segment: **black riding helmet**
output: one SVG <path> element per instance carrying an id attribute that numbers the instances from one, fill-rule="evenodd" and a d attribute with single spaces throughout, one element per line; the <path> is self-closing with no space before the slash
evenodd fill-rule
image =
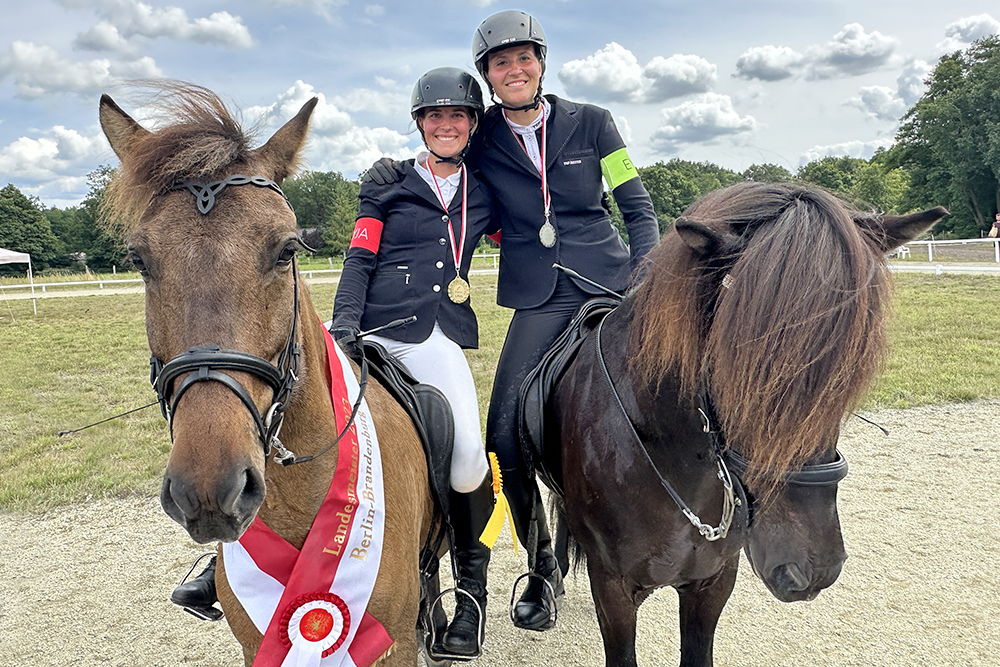
<path id="1" fill-rule="evenodd" d="M 540 24 L 530 14 L 517 10 L 508 10 L 494 14 L 483 21 L 477 30 L 473 40 L 473 54 L 476 67 L 482 77 L 486 82 L 492 96 L 494 92 L 487 75 L 488 68 L 487 55 L 492 51 L 525 43 L 534 44 L 541 66 L 541 73 L 534 103 L 523 108 L 536 108 L 541 99 L 542 79 L 544 78 L 547 47 L 545 36 Z"/>
<path id="2" fill-rule="evenodd" d="M 411 96 L 411 117 L 415 120 L 420 116 L 422 110 L 431 107 L 459 106 L 467 108 L 473 120 L 470 136 L 470 142 L 484 110 L 484 105 L 481 87 L 472 75 L 458 68 L 445 67 L 431 70 L 417 80 Z M 438 159 L 460 163 L 469 145 L 468 143 L 461 153 L 453 158 L 443 158 L 435 154 Z M 418 122 L 417 126 L 423 139 L 423 131 Z"/>

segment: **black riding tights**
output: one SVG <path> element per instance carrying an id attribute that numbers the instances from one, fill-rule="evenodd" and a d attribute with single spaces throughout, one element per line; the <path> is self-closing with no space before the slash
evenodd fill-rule
<path id="1" fill-rule="evenodd" d="M 523 380 L 569 323 L 578 309 L 590 296 L 578 287 L 566 276 L 560 274 L 554 293 L 544 304 L 535 308 L 517 310 L 511 321 L 497 367 L 487 421 L 487 450 L 496 452 L 502 473 L 503 482 L 515 521 L 519 539 L 529 553 L 529 564 L 534 560 L 530 545 L 529 527 L 533 514 L 538 520 L 538 548 L 548 543 L 548 533 L 545 525 L 544 512 L 534 510 L 539 497 L 533 471 L 527 470 L 523 459 L 519 436 L 518 419 L 518 393 Z"/>

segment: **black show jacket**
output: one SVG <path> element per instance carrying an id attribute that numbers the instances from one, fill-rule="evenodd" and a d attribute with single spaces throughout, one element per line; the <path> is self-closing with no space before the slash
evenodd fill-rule
<path id="1" fill-rule="evenodd" d="M 552 263 L 560 263 L 617 292 L 628 288 L 632 271 L 639 268 L 641 258 L 658 241 L 658 225 L 650 197 L 637 176 L 620 184 L 613 192 L 628 230 L 631 248 L 624 243 L 601 203 L 603 191 L 601 160 L 625 147 L 609 111 L 592 105 L 577 104 L 547 94 L 551 109 L 547 122 L 546 161 L 552 211 L 551 221 L 557 229 L 557 241 L 552 248 L 543 247 L 538 234 L 545 218 L 540 175 L 496 105 L 489 109 L 473 142 L 467 162 L 490 187 L 498 201 L 502 227 L 501 258 L 497 300 L 500 305 L 516 309 L 533 308 L 546 302 L 555 288 L 557 272 Z M 594 288 L 581 284 L 586 291 L 599 294 Z"/>
<path id="2" fill-rule="evenodd" d="M 478 324 L 469 299 L 458 305 L 447 296 L 449 283 L 455 278 L 454 255 L 446 221 L 450 217 L 458 245 L 461 232 L 462 188 L 461 183 L 446 215 L 436 194 L 410 163 L 404 163 L 405 175 L 401 181 L 383 186 L 368 181 L 361 186 L 356 238 L 365 218 L 373 218 L 383 223 L 377 254 L 353 243 L 347 255 L 335 300 L 333 327 L 352 327 L 364 331 L 413 315 L 418 316 L 416 322 L 378 332 L 383 336 L 399 341 L 415 343 L 427 340 L 436 321 L 445 334 L 463 348 L 478 347 Z M 459 274 L 467 281 L 471 258 L 481 237 L 499 231 L 499 219 L 495 216 L 490 190 L 476 179 L 469 169 L 467 186 L 468 196 L 466 240 Z"/>

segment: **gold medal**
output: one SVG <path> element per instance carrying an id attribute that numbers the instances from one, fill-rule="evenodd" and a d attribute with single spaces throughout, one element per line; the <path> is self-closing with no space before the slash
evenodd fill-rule
<path id="1" fill-rule="evenodd" d="M 448 285 L 448 295 L 451 300 L 458 304 L 463 303 L 469 299 L 470 295 L 470 284 L 460 277 L 456 276 Z"/>
<path id="2" fill-rule="evenodd" d="M 550 248 L 554 246 L 556 241 L 556 229 L 547 219 L 539 231 L 539 238 L 542 245 L 547 248 Z"/>

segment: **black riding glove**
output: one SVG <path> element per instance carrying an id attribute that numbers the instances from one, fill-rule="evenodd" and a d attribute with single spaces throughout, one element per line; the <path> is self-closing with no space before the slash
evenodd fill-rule
<path id="1" fill-rule="evenodd" d="M 338 344 L 343 352 L 351 359 L 360 364 L 363 357 L 363 353 L 360 341 L 357 338 L 359 330 L 352 327 L 338 327 L 330 330 L 331 335 Z"/>
<path id="2" fill-rule="evenodd" d="M 362 176 L 361 183 L 373 182 L 378 185 L 383 186 L 398 182 L 402 179 L 405 174 L 402 163 L 393 159 L 384 156 L 374 163 Z"/>

